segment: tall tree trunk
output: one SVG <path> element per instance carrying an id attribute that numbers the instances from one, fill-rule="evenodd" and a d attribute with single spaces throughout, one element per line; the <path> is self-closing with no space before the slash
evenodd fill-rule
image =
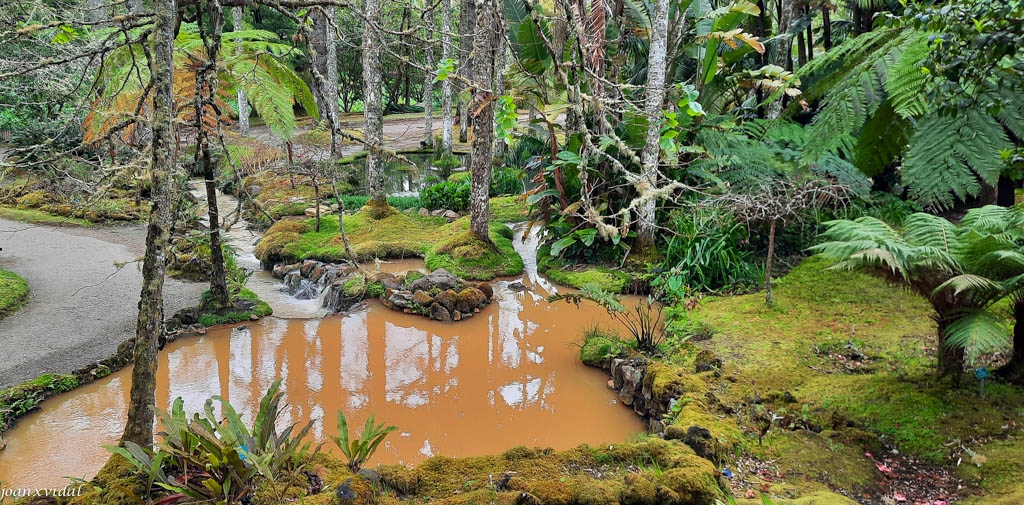
<path id="1" fill-rule="evenodd" d="M 327 18 L 320 9 L 314 9 L 310 14 L 312 21 L 311 30 L 305 31 L 308 35 L 307 43 L 310 61 L 310 71 L 314 76 L 310 83 L 310 87 L 320 114 L 318 119 L 314 120 L 313 126 L 319 126 L 323 120 L 329 120 L 329 114 L 326 114 L 328 106 L 326 87 L 327 75 L 326 61 L 327 45 L 325 39 L 328 28 Z M 322 79 L 315 77 L 319 75 Z"/>
<path id="2" fill-rule="evenodd" d="M 802 31 L 796 35 L 797 43 L 797 56 L 798 64 L 801 68 L 807 64 L 807 53 L 805 39 L 804 34 Z"/>
<path id="3" fill-rule="evenodd" d="M 1014 300 L 1013 307 L 1014 318 L 1013 339 L 1012 343 L 1013 349 L 1010 361 L 997 371 L 997 375 L 1007 378 L 1013 383 L 1019 385 L 1024 385 L 1024 299 L 1018 298 Z"/>
<path id="4" fill-rule="evenodd" d="M 107 4 L 106 0 L 88 0 L 86 4 L 88 20 L 92 23 L 100 23 L 109 20 L 109 14 L 107 8 Z"/>
<path id="5" fill-rule="evenodd" d="M 382 81 L 380 56 L 383 39 L 378 31 L 381 21 L 381 0 L 363 0 L 365 21 L 362 52 L 363 64 L 365 139 L 369 153 L 366 158 L 366 165 L 369 194 L 373 202 L 386 204 L 386 190 L 383 170 L 384 166 L 380 153 L 383 131 L 381 87 Z"/>
<path id="6" fill-rule="evenodd" d="M 805 11 L 807 15 L 811 18 L 811 22 L 808 25 L 806 29 L 806 54 L 805 59 L 807 63 L 813 60 L 814 47 L 813 30 L 813 16 L 811 16 L 811 11 L 809 6 L 807 6 Z"/>
<path id="7" fill-rule="evenodd" d="M 335 13 L 335 6 L 327 6 L 323 8 L 326 13 L 325 17 L 328 21 L 325 25 L 324 41 L 326 50 L 325 59 L 325 65 L 326 69 L 324 89 L 324 100 L 326 101 L 329 124 L 331 128 L 331 157 L 337 157 L 340 153 L 340 123 L 338 97 L 338 77 L 337 44 L 334 27 Z"/>
<path id="8" fill-rule="evenodd" d="M 506 61 L 507 49 L 504 38 L 505 26 L 505 18 L 498 12 L 495 14 L 498 19 L 500 24 L 496 25 L 499 31 L 494 41 L 495 45 L 494 52 L 495 55 L 494 64 L 493 86 L 495 98 L 505 94 L 505 87 L 504 78 L 506 67 Z M 508 150 L 508 144 L 506 139 L 494 139 L 494 145 L 492 159 L 503 159 Z"/>
<path id="9" fill-rule="evenodd" d="M 1008 176 L 1004 175 L 1000 175 L 997 184 L 997 204 L 1004 207 L 1012 207 L 1016 202 L 1015 185 L 1013 180 Z"/>
<path id="10" fill-rule="evenodd" d="M 452 112 L 453 90 L 453 84 L 451 79 L 445 79 L 442 84 L 442 99 L 441 103 L 442 115 L 442 133 L 444 152 L 450 154 L 453 148 L 453 133 L 452 131 L 454 124 Z M 442 0 L 442 59 L 447 60 L 452 59 L 452 9 L 451 0 Z"/>
<path id="11" fill-rule="evenodd" d="M 422 104 L 424 108 L 424 147 L 432 147 L 434 142 L 433 135 L 433 102 L 435 74 L 435 57 L 433 43 L 435 19 L 433 3 L 429 0 L 424 13 L 425 36 L 426 44 L 424 49 L 425 63 L 423 93 Z"/>
<path id="12" fill-rule="evenodd" d="M 831 20 L 830 19 L 831 12 L 829 6 L 823 4 L 821 8 L 822 12 L 823 27 L 822 28 L 822 38 L 823 46 L 826 51 L 830 50 L 832 47 Z"/>
<path id="13" fill-rule="evenodd" d="M 173 124 L 174 110 L 173 79 L 176 0 L 153 0 L 153 31 L 150 37 L 152 43 L 150 69 L 153 83 L 152 150 L 152 162 L 150 168 L 152 205 L 147 230 L 146 251 L 143 263 L 143 280 L 140 298 L 134 349 L 134 362 L 127 419 L 121 442 L 132 442 L 144 447 L 151 447 L 154 435 L 154 413 L 158 347 L 163 328 L 163 291 L 167 245 L 169 237 L 170 215 L 170 178 L 175 166 Z"/>
<path id="14" fill-rule="evenodd" d="M 202 16 L 198 20 L 200 32 L 206 49 L 207 59 L 197 74 L 194 101 L 196 121 L 196 164 L 201 167 L 207 196 L 209 223 L 209 237 L 211 257 L 210 302 L 213 307 L 220 308 L 230 305 L 230 296 L 227 289 L 224 254 L 220 234 L 219 210 L 216 195 L 216 184 L 214 166 L 209 143 L 209 129 L 206 125 L 207 116 L 214 115 L 213 121 L 219 121 L 213 102 L 217 94 L 218 81 L 216 72 L 221 42 L 221 33 L 223 25 L 223 12 L 218 0 L 206 3 L 207 17 L 205 23 Z"/>
<path id="15" fill-rule="evenodd" d="M 766 304 L 769 308 L 773 306 L 773 296 L 771 280 L 772 265 L 774 252 L 774 246 L 777 221 L 774 219 L 770 221 L 769 228 L 769 240 L 765 268 L 765 280 Z"/>
<path id="16" fill-rule="evenodd" d="M 938 372 L 940 379 L 949 376 L 954 387 L 959 387 L 963 373 L 964 356 L 964 352 L 963 348 L 955 348 L 946 344 L 948 327 L 955 320 L 954 317 L 947 314 L 940 314 L 938 317 L 938 326 L 937 330 L 938 338 Z"/>
<path id="17" fill-rule="evenodd" d="M 460 23 L 459 27 L 460 41 L 458 74 L 463 77 L 467 77 L 474 67 L 473 62 L 474 35 L 477 17 L 475 10 L 475 0 L 462 0 L 460 10 Z M 462 96 L 457 97 L 460 122 L 459 142 L 468 142 L 469 113 L 468 103 Z"/>
<path id="18" fill-rule="evenodd" d="M 473 131 L 471 171 L 470 224 L 470 232 L 480 240 L 490 244 L 489 231 L 489 189 L 491 181 L 493 160 L 492 152 L 494 132 L 494 104 L 496 97 L 489 88 L 493 88 L 496 50 L 496 31 L 501 27 L 496 10 L 496 0 L 472 0 L 475 4 L 476 24 L 476 31 L 473 42 L 473 78 L 475 89 L 471 106 L 473 113 Z"/>
<path id="19" fill-rule="evenodd" d="M 242 135 L 249 135 L 249 116 L 250 114 L 248 101 L 244 90 L 239 86 L 237 90 L 238 116 L 239 126 L 239 130 Z M 243 7 L 232 7 L 233 27 L 234 31 L 239 31 L 244 30 Z M 240 43 L 236 50 L 236 54 L 240 54 L 242 49 Z"/>
<path id="20" fill-rule="evenodd" d="M 793 71 L 792 52 L 792 37 L 782 37 L 777 40 L 776 50 L 774 56 L 774 63 L 789 71 Z M 778 35 L 784 35 L 789 31 L 790 25 L 795 17 L 798 0 L 779 0 L 780 4 L 779 11 L 779 18 Z"/>
<path id="21" fill-rule="evenodd" d="M 659 145 L 662 110 L 666 92 L 667 55 L 669 12 L 669 0 L 655 0 L 651 29 L 647 81 L 645 92 L 645 115 L 649 123 L 644 147 L 641 156 L 642 169 L 640 181 L 635 184 L 637 191 L 644 200 L 637 210 L 638 216 L 638 246 L 641 251 L 646 251 L 654 246 L 656 223 L 656 199 L 651 193 L 656 186 L 659 172 L 660 149 Z"/>

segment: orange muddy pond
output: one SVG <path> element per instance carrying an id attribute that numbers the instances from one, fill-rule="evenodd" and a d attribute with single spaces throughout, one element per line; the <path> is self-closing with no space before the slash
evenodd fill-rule
<path id="1" fill-rule="evenodd" d="M 507 288 L 508 281 L 495 282 L 495 302 L 469 320 L 446 324 L 388 310 L 374 301 L 365 309 L 347 315 L 305 320 L 269 318 L 251 324 L 212 328 L 206 336 L 185 338 L 169 344 L 160 357 L 157 400 L 162 409 L 180 395 L 188 412 L 199 411 L 208 397 L 221 394 L 249 419 L 262 394 L 275 379 L 282 376 L 286 405 L 283 423 L 316 421 L 312 436 L 321 441 L 336 433 L 337 410 L 346 411 L 352 427 L 361 427 L 368 414 L 401 428 L 387 439 L 370 463 L 416 463 L 432 455 L 463 456 L 497 453 L 518 445 L 568 448 L 583 443 L 619 443 L 645 427 L 631 409 L 618 404 L 603 372 L 580 364 L 577 344 L 583 329 L 594 324 L 612 326 L 612 319 L 595 304 L 546 303 L 544 289 L 517 293 Z M 5 435 L 9 447 L 0 453 L 0 481 L 6 487 L 54 487 L 66 485 L 66 477 L 92 478 L 109 455 L 101 446 L 115 442 L 122 432 L 131 372 L 127 369 L 43 403 L 41 410 L 28 416 Z M 330 442 L 323 448 L 338 453 Z"/>

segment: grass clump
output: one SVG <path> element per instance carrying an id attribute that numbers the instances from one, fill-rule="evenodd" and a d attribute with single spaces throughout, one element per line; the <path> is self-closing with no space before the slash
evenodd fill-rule
<path id="1" fill-rule="evenodd" d="M 93 226 L 93 223 L 87 220 L 79 218 L 55 215 L 40 210 L 29 208 L 17 208 L 0 206 L 0 218 L 29 223 L 39 224 L 60 225 L 70 225 L 86 227 Z"/>
<path id="2" fill-rule="evenodd" d="M 0 269 L 0 318 L 21 306 L 27 298 L 29 291 L 28 283 L 22 278 L 13 272 Z"/>
<path id="3" fill-rule="evenodd" d="M 604 331 L 600 328 L 595 326 L 585 330 L 583 343 L 580 350 L 580 358 L 583 363 L 591 366 L 602 367 L 606 361 L 612 357 L 617 356 L 626 348 L 627 343 L 620 340 L 617 335 Z"/>

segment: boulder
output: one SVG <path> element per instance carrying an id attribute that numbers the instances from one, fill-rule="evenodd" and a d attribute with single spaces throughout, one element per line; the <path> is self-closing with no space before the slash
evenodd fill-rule
<path id="1" fill-rule="evenodd" d="M 717 370 L 721 368 L 723 364 L 721 359 L 715 357 L 714 353 L 708 350 L 702 350 L 696 355 L 695 370 L 698 373 Z"/>
<path id="2" fill-rule="evenodd" d="M 425 217 L 430 215 L 430 211 L 428 209 L 424 208 L 421 207 L 418 211 L 418 214 Z"/>
<path id="3" fill-rule="evenodd" d="M 449 289 L 444 291 L 443 291 L 434 297 L 434 301 L 449 311 L 455 310 L 455 305 L 459 295 L 453 290 Z"/>
<path id="4" fill-rule="evenodd" d="M 430 215 L 436 217 L 443 216 L 446 211 L 446 209 L 437 209 L 430 212 Z"/>
<path id="5" fill-rule="evenodd" d="M 304 210 L 304 212 L 307 217 L 316 217 L 316 207 L 311 207 Z M 320 205 L 320 215 L 323 216 L 331 213 L 331 208 L 324 205 Z"/>
<path id="6" fill-rule="evenodd" d="M 481 290 L 474 288 L 467 288 L 458 293 L 454 308 L 458 311 L 464 313 L 472 313 L 473 311 L 487 304 L 487 298 Z"/>
<path id="7" fill-rule="evenodd" d="M 450 222 L 456 220 L 460 217 L 459 214 L 453 211 L 449 210 L 447 210 L 441 215 L 444 217 Z"/>
<path id="8" fill-rule="evenodd" d="M 309 277 L 312 282 L 316 283 L 320 281 L 320 280 L 328 270 L 324 264 L 317 264 L 312 270 Z"/>
<path id="9" fill-rule="evenodd" d="M 433 302 L 433 297 L 427 293 L 421 290 L 418 290 L 413 293 L 413 302 L 419 305 L 424 306 L 430 306 Z"/>
<path id="10" fill-rule="evenodd" d="M 414 291 L 417 290 L 429 291 L 434 288 L 442 290 L 455 289 L 459 284 L 458 279 L 444 268 L 440 268 L 430 273 L 417 279 L 410 284 L 410 289 Z"/>
<path id="11" fill-rule="evenodd" d="M 429 318 L 443 322 L 451 322 L 452 320 L 450 312 L 440 304 L 436 302 L 430 306 L 429 313 Z"/>
<path id="12" fill-rule="evenodd" d="M 697 455 L 708 460 L 717 465 L 721 463 L 720 458 L 721 449 L 718 440 L 712 436 L 708 429 L 698 426 L 691 426 L 686 433 L 682 440 L 687 445 L 692 448 Z"/>
<path id="13" fill-rule="evenodd" d="M 488 301 L 493 298 L 493 287 L 489 283 L 483 282 L 478 282 L 474 287 L 482 292 Z"/>
<path id="14" fill-rule="evenodd" d="M 393 306 L 402 309 L 409 308 L 413 302 L 413 295 L 406 291 L 398 291 L 400 292 L 395 292 L 386 300 Z"/>
<path id="15" fill-rule="evenodd" d="M 285 264 L 281 263 L 283 264 L 278 264 L 273 267 L 272 274 L 275 278 L 282 279 L 290 272 L 296 269 L 298 265 L 292 264 Z"/>
<path id="16" fill-rule="evenodd" d="M 461 321 L 463 318 L 462 314 L 460 311 L 456 310 L 451 314 L 453 322 L 454 321 Z"/>
<path id="17" fill-rule="evenodd" d="M 303 277 L 309 277 L 312 271 L 318 264 L 318 262 L 314 260 L 305 260 L 302 264 L 300 268 L 300 272 Z"/>

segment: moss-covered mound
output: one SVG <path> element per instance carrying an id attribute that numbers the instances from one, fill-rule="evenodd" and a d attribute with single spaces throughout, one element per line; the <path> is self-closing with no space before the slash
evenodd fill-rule
<path id="1" fill-rule="evenodd" d="M 29 288 L 27 282 L 23 278 L 12 272 L 0 269 L 0 318 L 18 308 L 27 298 L 29 292 Z"/>
<path id="2" fill-rule="evenodd" d="M 426 257 L 427 266 L 432 269 L 445 268 L 457 276 L 473 280 L 488 280 L 498 276 L 519 274 L 523 269 L 522 260 L 512 247 L 511 231 L 502 225 L 492 225 L 491 238 L 497 248 L 486 247 L 468 238 L 468 217 L 449 223 L 442 217 L 412 215 L 401 213 L 390 207 L 368 205 L 353 214 L 343 216 L 345 231 L 354 259 L 361 261 L 383 258 Z M 275 263 L 292 263 L 309 259 L 327 262 L 337 262 L 348 259 L 340 233 L 337 216 L 326 216 L 321 219 L 320 231 L 315 231 L 315 219 L 277 221 L 266 233 L 256 248 L 255 254 L 267 268 Z"/>
<path id="3" fill-rule="evenodd" d="M 0 434 L 10 428 L 18 419 L 34 409 L 44 400 L 61 393 L 73 389 L 79 385 L 79 380 L 74 375 L 56 374 L 45 374 L 35 379 L 0 391 Z"/>

